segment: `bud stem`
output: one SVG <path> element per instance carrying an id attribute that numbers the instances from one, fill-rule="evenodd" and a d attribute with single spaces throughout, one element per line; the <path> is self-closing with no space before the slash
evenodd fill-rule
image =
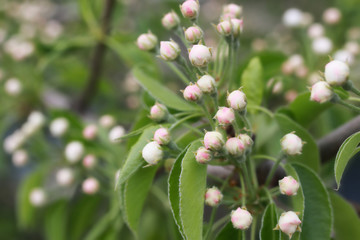
<path id="1" fill-rule="evenodd" d="M 332 102 L 337 103 L 346 107 L 359 113 L 360 113 L 360 108 L 350 103 L 348 103 L 340 98 L 337 94 L 334 94 L 334 96 L 331 100 Z"/>
<path id="2" fill-rule="evenodd" d="M 175 66 L 173 62 L 164 61 L 175 74 L 176 74 L 187 86 L 190 82 L 186 76 Z"/>
<path id="3" fill-rule="evenodd" d="M 274 175 L 279 165 L 280 164 L 283 157 L 283 155 L 282 153 L 278 159 L 277 159 L 275 163 L 272 167 L 267 177 L 265 182 L 264 187 L 268 187 L 268 186 Z"/>
<path id="4" fill-rule="evenodd" d="M 215 125 L 213 120 L 211 116 L 204 103 L 201 104 L 201 105 L 203 109 L 203 111 L 205 115 L 208 119 L 211 126 L 214 131 L 215 129 Z"/>
<path id="5" fill-rule="evenodd" d="M 360 90 L 356 88 L 353 84 L 351 80 L 348 80 L 343 86 L 344 89 L 350 91 L 359 96 L 360 96 Z"/>

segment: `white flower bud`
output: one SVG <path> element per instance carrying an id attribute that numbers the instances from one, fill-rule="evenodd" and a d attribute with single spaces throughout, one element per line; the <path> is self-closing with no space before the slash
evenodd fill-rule
<path id="1" fill-rule="evenodd" d="M 92 177 L 88 177 L 82 184 L 82 189 L 85 194 L 92 195 L 98 192 L 98 191 L 100 187 L 99 183 L 97 179 Z"/>
<path id="2" fill-rule="evenodd" d="M 84 128 L 82 133 L 84 138 L 88 140 L 92 140 L 95 139 L 95 138 L 97 134 L 97 130 L 98 130 L 96 125 L 92 124 L 88 125 Z"/>
<path id="3" fill-rule="evenodd" d="M 99 122 L 100 126 L 102 126 L 104 128 L 110 128 L 115 125 L 115 120 L 113 116 L 109 115 L 104 115 L 100 117 Z"/>
<path id="4" fill-rule="evenodd" d="M 213 186 L 215 187 L 209 188 L 208 188 L 205 194 L 205 204 L 210 205 L 208 206 L 214 207 L 218 205 L 221 201 L 223 197 L 222 193 L 220 191 L 217 187 Z"/>
<path id="5" fill-rule="evenodd" d="M 343 85 L 348 79 L 350 72 L 350 70 L 347 64 L 341 61 L 337 60 L 334 60 L 330 62 L 325 66 L 325 73 L 324 71 L 326 81 L 327 81 L 330 85 L 339 86 Z"/>
<path id="6" fill-rule="evenodd" d="M 32 205 L 36 207 L 40 207 L 45 205 L 47 198 L 47 196 L 45 192 L 42 188 L 34 188 L 30 193 L 29 200 Z"/>
<path id="7" fill-rule="evenodd" d="M 150 118 L 154 120 L 155 121 L 159 122 L 165 120 L 167 117 L 167 109 L 163 104 L 157 103 L 155 105 L 151 107 L 150 114 Z"/>
<path id="8" fill-rule="evenodd" d="M 125 131 L 124 127 L 120 126 L 116 126 L 112 128 L 109 133 L 109 140 L 114 143 L 118 141 L 117 139 L 121 138 L 123 135 L 124 137 L 124 135 L 126 131 Z"/>
<path id="9" fill-rule="evenodd" d="M 49 130 L 50 128 L 50 133 L 55 137 L 59 137 L 65 134 L 68 129 L 69 123 L 67 119 L 63 117 L 59 118 L 57 118 L 53 120 L 50 124 Z"/>
<path id="10" fill-rule="evenodd" d="M 354 41 L 349 41 L 351 42 L 347 42 L 345 45 L 345 50 L 346 50 L 352 54 L 353 55 L 358 55 L 360 52 L 360 48 L 359 43 L 358 43 Z"/>
<path id="11" fill-rule="evenodd" d="M 166 128 L 160 128 L 156 130 L 154 134 L 154 140 L 160 145 L 165 145 L 169 144 L 171 140 L 171 136 L 169 130 Z"/>
<path id="12" fill-rule="evenodd" d="M 251 137 L 247 134 L 239 134 L 239 136 L 238 136 L 244 144 L 246 150 L 247 149 L 248 149 L 252 147 L 253 143 L 253 141 Z"/>
<path id="13" fill-rule="evenodd" d="M 322 25 L 318 23 L 315 23 L 313 24 L 309 27 L 307 32 L 309 37 L 313 39 L 318 38 L 323 36 L 325 32 L 325 30 L 323 26 L 324 25 Z"/>
<path id="14" fill-rule="evenodd" d="M 164 16 L 161 21 L 163 26 L 167 29 L 169 30 L 174 28 L 179 25 L 180 21 L 180 20 L 178 16 L 174 11 L 171 11 Z"/>
<path id="15" fill-rule="evenodd" d="M 14 165 L 14 166 L 19 167 L 26 165 L 28 161 L 28 154 L 25 150 L 21 149 L 14 151 L 12 158 L 12 161 Z"/>
<path id="16" fill-rule="evenodd" d="M 203 75 L 197 82 L 196 84 L 200 89 L 203 93 L 214 93 L 216 89 L 216 84 L 215 80 L 212 76 L 208 75 Z"/>
<path id="17" fill-rule="evenodd" d="M 227 96 L 227 102 L 230 107 L 235 110 L 240 111 L 244 111 L 246 108 L 247 103 L 246 96 L 241 90 L 236 90 L 232 92 Z"/>
<path id="18" fill-rule="evenodd" d="M 155 48 L 157 44 L 158 40 L 156 36 L 150 32 L 142 34 L 137 38 L 137 42 L 136 42 L 139 49 L 146 51 L 149 51 Z"/>
<path id="19" fill-rule="evenodd" d="M 153 165 L 157 164 L 160 160 L 162 160 L 164 154 L 162 149 L 160 145 L 155 141 L 151 141 L 153 142 L 149 142 L 143 149 L 142 152 L 142 156 L 146 162 L 150 165 Z"/>
<path id="20" fill-rule="evenodd" d="M 246 210 L 239 207 L 234 211 L 231 212 L 231 221 L 233 225 L 234 228 L 244 230 L 248 229 L 251 224 L 253 219 L 250 213 Z"/>
<path id="21" fill-rule="evenodd" d="M 45 124 L 45 119 L 44 115 L 40 112 L 36 111 L 33 111 L 28 117 L 28 121 L 31 126 L 36 130 L 43 126 L 44 122 Z"/>
<path id="22" fill-rule="evenodd" d="M 199 42 L 202 38 L 203 36 L 203 32 L 201 28 L 195 25 L 186 29 L 184 33 L 185 37 L 186 40 L 191 43 L 195 43 Z"/>
<path id="23" fill-rule="evenodd" d="M 329 8 L 325 10 L 323 14 L 323 21 L 328 24 L 331 25 L 337 24 L 341 19 L 342 15 L 339 9 L 335 8 Z"/>
<path id="24" fill-rule="evenodd" d="M 301 231 L 300 228 L 301 221 L 295 212 L 291 211 L 287 211 L 289 212 L 282 213 L 279 219 L 279 221 L 277 227 L 274 229 L 279 229 L 286 234 L 291 238 L 294 233 L 298 230 L 299 231 Z"/>
<path id="25" fill-rule="evenodd" d="M 300 186 L 298 182 L 291 176 L 287 176 L 280 180 L 279 181 L 279 186 L 281 194 L 287 195 L 290 196 L 296 195 L 298 190 Z"/>
<path id="26" fill-rule="evenodd" d="M 57 183 L 61 186 L 68 186 L 72 184 L 74 180 L 74 173 L 72 169 L 68 168 L 63 168 L 59 170 L 58 171 L 56 174 L 56 179 Z"/>
<path id="27" fill-rule="evenodd" d="M 172 61 L 176 59 L 179 55 L 181 51 L 179 46 L 176 42 L 172 41 L 161 41 L 160 44 L 160 56 L 163 60 L 168 61 Z"/>
<path id="28" fill-rule="evenodd" d="M 311 93 L 310 100 L 313 101 L 317 102 L 322 103 L 330 101 L 334 94 L 334 93 L 331 87 L 327 82 L 323 81 L 319 81 L 313 85 L 311 89 Z"/>
<path id="29" fill-rule="evenodd" d="M 206 149 L 208 149 L 216 151 L 220 150 L 223 146 L 225 141 L 221 133 L 216 131 L 215 131 L 206 132 L 206 133 L 204 137 L 204 145 Z"/>
<path id="30" fill-rule="evenodd" d="M 219 107 L 219 109 L 216 114 L 215 117 L 217 121 L 218 121 L 220 125 L 227 125 L 232 123 L 235 119 L 235 114 L 233 109 L 231 108 L 223 107 Z"/>
<path id="31" fill-rule="evenodd" d="M 85 156 L 82 162 L 83 166 L 88 169 L 93 169 L 97 162 L 96 156 L 92 154 L 89 154 Z"/>
<path id="32" fill-rule="evenodd" d="M 328 54 L 332 51 L 333 47 L 333 43 L 332 42 L 329 38 L 325 37 L 321 37 L 314 39 L 312 43 L 312 48 L 315 53 L 320 55 L 324 55 Z"/>
<path id="33" fill-rule="evenodd" d="M 225 147 L 229 154 L 233 156 L 239 156 L 243 155 L 243 154 L 245 150 L 245 146 L 241 139 L 237 137 L 233 137 L 228 139 L 225 145 Z"/>
<path id="34" fill-rule="evenodd" d="M 75 141 L 68 143 L 65 149 L 65 156 L 69 163 L 75 163 L 77 162 L 82 158 L 84 151 L 84 147 L 82 143 L 78 141 Z"/>
<path id="35" fill-rule="evenodd" d="M 180 7 L 181 12 L 184 17 L 190 19 L 194 19 L 198 17 L 199 10 L 200 6 L 198 0 L 186 0 Z"/>
<path id="36" fill-rule="evenodd" d="M 213 156 L 212 157 L 212 153 L 209 149 L 208 151 L 205 147 L 200 147 L 195 154 L 195 158 L 197 162 L 201 164 L 205 164 L 211 160 Z"/>
<path id="37" fill-rule="evenodd" d="M 290 155 L 296 155 L 301 154 L 302 148 L 304 143 L 302 141 L 298 136 L 293 133 L 288 133 L 290 134 L 286 134 L 281 140 L 281 143 L 282 151 L 287 154 Z"/>
<path id="38" fill-rule="evenodd" d="M 197 85 L 191 84 L 184 89 L 183 94 L 184 98 L 189 101 L 199 101 L 202 97 L 203 94 L 201 90 Z"/>
<path id="39" fill-rule="evenodd" d="M 234 18 L 229 21 L 231 21 L 232 29 L 232 33 L 234 36 L 238 36 L 241 32 L 242 34 L 243 28 L 243 21 L 242 19 L 238 19 Z"/>
<path id="40" fill-rule="evenodd" d="M 226 20 L 222 21 L 218 24 L 216 28 L 219 34 L 223 36 L 228 36 L 232 34 L 232 25 L 230 20 Z"/>
<path id="41" fill-rule="evenodd" d="M 285 26 L 290 27 L 299 27 L 302 25 L 303 17 L 303 12 L 298 9 L 295 8 L 291 8 L 291 9 L 286 10 L 283 16 L 283 22 Z"/>
<path id="42" fill-rule="evenodd" d="M 235 17 L 240 17 L 242 13 L 243 10 L 241 6 L 237 5 L 238 4 L 230 3 L 232 4 L 228 4 L 223 7 L 223 14 L 230 14 L 234 16 Z"/>
<path id="43" fill-rule="evenodd" d="M 346 50 L 342 49 L 341 49 L 337 51 L 336 51 L 334 55 L 334 59 L 337 60 L 341 61 L 349 65 L 352 65 L 354 62 L 354 55 L 350 52 Z"/>
<path id="44" fill-rule="evenodd" d="M 203 45 L 193 45 L 189 53 L 189 57 L 191 64 L 197 67 L 205 67 L 212 59 L 212 54 L 211 49 Z"/>
<path id="45" fill-rule="evenodd" d="M 22 85 L 20 81 L 19 80 L 15 78 L 10 78 L 12 79 L 7 80 L 4 85 L 5 90 L 8 95 L 12 96 L 16 96 L 21 93 L 22 89 Z"/>

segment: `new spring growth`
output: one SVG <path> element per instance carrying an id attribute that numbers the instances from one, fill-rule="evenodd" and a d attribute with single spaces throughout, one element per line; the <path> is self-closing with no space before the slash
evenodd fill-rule
<path id="1" fill-rule="evenodd" d="M 334 60 L 330 62 L 325 66 L 325 73 L 324 71 L 325 78 L 328 83 L 333 86 L 340 86 L 345 84 L 349 77 L 350 71 L 350 70 L 347 64 L 341 61 L 338 60 Z"/>
<path id="2" fill-rule="evenodd" d="M 224 107 L 220 107 L 215 116 L 215 118 L 221 126 L 222 125 L 228 125 L 234 122 L 235 118 L 235 114 L 233 109 L 231 108 Z"/>
<path id="3" fill-rule="evenodd" d="M 203 75 L 196 83 L 196 84 L 200 89 L 203 93 L 207 93 L 210 94 L 215 92 L 216 90 L 216 84 L 215 80 L 212 76 L 208 75 Z"/>
<path id="4" fill-rule="evenodd" d="M 287 195 L 290 196 L 296 195 L 300 185 L 299 184 L 292 176 L 287 176 L 280 180 L 279 181 L 279 186 L 281 194 Z"/>
<path id="5" fill-rule="evenodd" d="M 82 143 L 78 141 L 73 141 L 66 145 L 65 152 L 65 156 L 69 163 L 73 163 L 72 164 L 77 162 L 80 160 L 84 153 L 84 147 Z"/>
<path id="6" fill-rule="evenodd" d="M 196 0 L 186 0 L 181 6 L 180 4 L 180 8 L 182 15 L 186 18 L 191 19 L 195 19 L 198 17 L 200 6 L 198 1 Z"/>
<path id="7" fill-rule="evenodd" d="M 176 59 L 179 55 L 181 51 L 179 45 L 175 42 L 171 40 L 172 41 L 161 41 L 160 44 L 160 56 L 163 60 L 168 61 L 172 61 Z"/>
<path id="8" fill-rule="evenodd" d="M 243 111 L 246 109 L 247 103 L 246 96 L 244 92 L 240 90 L 236 90 L 227 95 L 227 102 L 229 106 L 233 109 L 237 111 Z"/>
<path id="9" fill-rule="evenodd" d="M 216 131 L 215 131 L 206 132 L 206 133 L 204 137 L 204 145 L 206 149 L 209 149 L 215 151 L 221 150 L 225 142 L 223 137 L 221 133 Z"/>
<path id="10" fill-rule="evenodd" d="M 214 207 L 218 205 L 221 201 L 223 197 L 222 193 L 220 191 L 217 187 L 213 186 L 215 187 L 209 188 L 208 188 L 205 194 L 205 204 L 210 205 L 208 206 Z"/>
<path id="11" fill-rule="evenodd" d="M 239 156 L 243 155 L 243 154 L 245 150 L 245 146 L 243 141 L 238 137 L 233 137 L 228 139 L 225 145 L 225 147 L 228 153 L 233 156 Z"/>
<path id="12" fill-rule="evenodd" d="M 250 213 L 245 209 L 238 207 L 237 209 L 231 212 L 231 221 L 233 225 L 234 228 L 243 230 L 248 229 L 251 224 L 253 219 Z"/>
<path id="13" fill-rule="evenodd" d="M 160 128 L 156 130 L 154 134 L 154 140 L 160 145 L 166 145 L 170 143 L 171 139 L 170 133 L 168 129 L 166 128 Z"/>
<path id="14" fill-rule="evenodd" d="M 146 162 L 150 165 L 154 165 L 158 163 L 162 159 L 164 155 L 163 151 L 161 147 L 156 141 L 151 141 L 153 142 L 150 142 L 146 145 L 145 146 L 142 151 L 142 156 Z"/>
<path id="15" fill-rule="evenodd" d="M 213 154 L 212 156 L 212 152 L 204 147 L 199 147 L 195 154 L 195 158 L 197 162 L 201 164 L 205 164 L 212 160 Z"/>
<path id="16" fill-rule="evenodd" d="M 331 100 L 334 94 L 334 93 L 331 87 L 327 82 L 323 81 L 320 81 L 316 83 L 311 87 L 311 93 L 310 100 L 321 103 L 327 102 Z"/>
<path id="17" fill-rule="evenodd" d="M 195 101 L 193 102 L 199 101 L 202 97 L 203 94 L 201 90 L 198 86 L 191 83 L 191 84 L 186 87 L 183 92 L 183 95 L 186 100 L 191 101 Z"/>
<path id="18" fill-rule="evenodd" d="M 178 26 L 180 22 L 180 19 L 177 14 L 173 11 L 172 11 L 164 15 L 164 16 L 161 21 L 164 28 L 167 28 L 165 29 L 170 30 Z"/>
<path id="19" fill-rule="evenodd" d="M 189 52 L 189 59 L 193 66 L 194 65 L 196 67 L 206 67 L 208 64 L 212 59 L 212 54 L 211 49 L 206 46 L 199 44 L 197 45 L 193 45 L 193 46 Z"/>
<path id="20" fill-rule="evenodd" d="M 203 37 L 203 32 L 201 28 L 199 26 L 195 25 L 188 28 L 184 31 L 185 39 L 190 43 L 198 43 Z"/>
<path id="21" fill-rule="evenodd" d="M 158 42 L 158 40 L 156 36 L 149 31 L 148 33 L 141 34 L 137 39 L 136 43 L 139 49 L 146 51 L 148 51 L 153 50 L 156 46 Z"/>
<path id="22" fill-rule="evenodd" d="M 291 240 L 292 235 L 297 231 L 301 231 L 301 229 L 299 225 L 301 224 L 301 221 L 296 213 L 292 211 L 290 211 L 282 213 L 280 217 L 277 226 L 273 229 L 275 230 L 279 230 L 279 229 L 283 232 L 288 235 Z"/>
<path id="23" fill-rule="evenodd" d="M 167 109 L 163 104 L 157 103 L 155 105 L 151 107 L 150 112 L 150 118 L 155 121 L 160 122 L 166 120 L 168 114 Z"/>
<path id="24" fill-rule="evenodd" d="M 290 134 L 286 134 L 281 140 L 281 143 L 282 151 L 287 154 L 290 155 L 297 155 L 301 154 L 302 149 L 304 142 L 298 136 L 293 133 L 288 133 Z"/>
<path id="25" fill-rule="evenodd" d="M 98 191 L 100 187 L 99 183 L 97 179 L 92 177 L 88 177 L 82 184 L 82 190 L 85 194 L 92 195 L 98 192 Z"/>

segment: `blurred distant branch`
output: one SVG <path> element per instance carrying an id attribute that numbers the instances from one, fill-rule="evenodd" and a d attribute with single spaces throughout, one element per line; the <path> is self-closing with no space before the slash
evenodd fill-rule
<path id="1" fill-rule="evenodd" d="M 113 11 L 115 6 L 116 0 L 106 0 L 105 3 L 104 10 L 102 16 L 101 25 L 102 35 L 99 39 L 94 49 L 93 56 L 90 65 L 90 71 L 86 86 L 85 86 L 84 90 L 80 95 L 80 97 L 74 105 L 75 110 L 81 112 L 85 112 L 89 106 L 93 98 L 96 94 L 103 69 L 103 60 L 105 55 L 106 49 L 104 42 L 105 36 L 109 34 L 110 28 L 110 24 Z"/>

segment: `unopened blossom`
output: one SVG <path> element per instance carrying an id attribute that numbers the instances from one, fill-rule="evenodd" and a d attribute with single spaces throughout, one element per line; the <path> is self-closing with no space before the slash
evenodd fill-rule
<path id="1" fill-rule="evenodd" d="M 184 89 L 183 94 L 184 98 L 189 101 L 199 101 L 202 97 L 203 94 L 201 90 L 197 85 L 191 84 Z"/>
<path id="2" fill-rule="evenodd" d="M 191 19 L 195 19 L 198 17 L 200 6 L 198 0 L 186 0 L 181 6 L 180 4 L 180 8 L 182 15 L 186 18 Z"/>
<path id="3" fill-rule="evenodd" d="M 14 165 L 14 166 L 19 167 L 26 165 L 28 161 L 28 154 L 25 150 L 21 149 L 19 149 L 14 152 L 12 156 L 12 161 Z"/>
<path id="4" fill-rule="evenodd" d="M 74 173 L 72 169 L 68 168 L 63 168 L 59 170 L 58 171 L 56 174 L 56 179 L 57 183 L 61 186 L 68 186 L 72 184 L 74 180 Z"/>
<path id="5" fill-rule="evenodd" d="M 172 11 L 164 15 L 164 16 L 161 21 L 163 26 L 167 29 L 169 30 L 174 28 L 178 26 L 180 22 L 180 20 L 177 14 L 173 11 Z"/>
<path id="6" fill-rule="evenodd" d="M 79 161 L 82 157 L 84 153 L 84 147 L 82 143 L 78 141 L 74 141 L 67 144 L 65 150 L 65 156 L 69 163 L 75 163 Z"/>
<path id="7" fill-rule="evenodd" d="M 191 43 L 196 43 L 200 41 L 203 37 L 203 33 L 202 29 L 198 26 L 194 25 L 186 29 L 184 33 L 185 37 L 186 40 Z"/>
<path id="8" fill-rule="evenodd" d="M 283 232 L 288 235 L 291 240 L 292 235 L 297 231 L 301 231 L 300 225 L 301 223 L 301 221 L 295 212 L 291 211 L 289 211 L 281 214 L 278 224 L 274 230 L 280 229 Z"/>
<path id="9" fill-rule="evenodd" d="M 283 19 L 282 19 L 285 26 L 290 27 L 299 27 L 302 25 L 303 17 L 303 13 L 301 10 L 294 8 L 293 8 L 286 10 L 286 11 L 283 16 Z"/>
<path id="10" fill-rule="evenodd" d="M 243 10 L 241 6 L 237 5 L 238 4 L 230 3 L 232 4 L 228 4 L 223 7 L 223 14 L 230 14 L 234 16 L 235 17 L 240 17 L 242 13 Z"/>
<path id="11" fill-rule="evenodd" d="M 233 137 L 228 139 L 225 145 L 225 147 L 228 153 L 233 156 L 239 156 L 243 155 L 243 154 L 245 150 L 245 146 L 242 140 L 238 137 Z"/>
<path id="12" fill-rule="evenodd" d="M 210 75 L 203 75 L 196 83 L 196 84 L 200 89 L 203 93 L 214 93 L 216 89 L 216 83 L 214 78 Z"/>
<path id="13" fill-rule="evenodd" d="M 221 133 L 217 131 L 209 131 L 208 133 L 207 131 L 204 137 L 204 145 L 206 149 L 210 149 L 211 150 L 216 151 L 220 150 L 223 146 L 225 142 L 223 137 Z"/>
<path id="14" fill-rule="evenodd" d="M 220 107 L 215 116 L 216 120 L 218 121 L 220 125 L 227 125 L 232 123 L 235 119 L 235 114 L 233 109 L 231 108 L 224 107 Z"/>
<path id="15" fill-rule="evenodd" d="M 311 93 L 310 100 L 321 103 L 327 102 L 331 100 L 334 95 L 334 93 L 331 87 L 327 82 L 323 81 L 318 81 L 320 82 L 316 82 L 311 88 Z"/>
<path id="16" fill-rule="evenodd" d="M 239 134 L 238 138 L 240 138 L 243 143 L 245 147 L 245 149 L 250 149 L 252 147 L 253 143 L 253 141 L 251 137 L 247 134 Z"/>
<path id="17" fill-rule="evenodd" d="M 232 30 L 232 25 L 230 20 L 223 20 L 225 21 L 221 21 L 216 27 L 217 30 L 220 35 L 224 36 L 228 36 L 232 34 L 233 28 Z"/>
<path id="18" fill-rule="evenodd" d="M 87 154 L 89 155 L 86 155 L 83 159 L 82 163 L 85 168 L 90 169 L 91 169 L 96 165 L 97 161 L 96 156 L 92 154 Z"/>
<path id="19" fill-rule="evenodd" d="M 21 93 L 22 89 L 22 85 L 20 81 L 19 80 L 15 78 L 11 78 L 5 82 L 4 87 L 6 93 L 11 96 L 16 96 Z"/>
<path id="20" fill-rule="evenodd" d="M 49 129 L 51 134 L 55 137 L 59 137 L 64 135 L 68 129 L 69 125 L 69 121 L 65 118 L 64 117 L 60 117 L 55 119 L 50 123 L 50 125 Z"/>
<path id="21" fill-rule="evenodd" d="M 100 117 L 99 122 L 100 126 L 102 126 L 104 128 L 109 128 L 115 125 L 115 120 L 113 116 L 109 115 L 104 115 Z"/>
<path id="22" fill-rule="evenodd" d="M 38 129 L 44 125 L 45 121 L 45 117 L 41 112 L 37 111 L 32 111 L 28 117 L 27 121 L 34 129 Z"/>
<path id="23" fill-rule="evenodd" d="M 156 46 L 158 42 L 158 40 L 156 36 L 150 32 L 142 34 L 137 38 L 137 42 L 136 42 L 139 49 L 146 51 L 148 51 L 153 50 Z"/>
<path id="24" fill-rule="evenodd" d="M 155 105 L 151 107 L 150 112 L 150 118 L 154 120 L 155 121 L 159 122 L 165 120 L 167 117 L 167 113 L 168 115 L 167 109 L 163 104 L 157 103 Z"/>
<path id="25" fill-rule="evenodd" d="M 354 55 L 350 52 L 349 51 L 344 49 L 340 49 L 334 53 L 334 60 L 338 60 L 343 62 L 349 65 L 353 65 L 355 58 L 354 60 Z"/>
<path id="26" fill-rule="evenodd" d="M 215 187 L 209 188 L 208 188 L 205 194 L 205 204 L 210 205 L 208 206 L 214 207 L 218 205 L 221 201 L 223 197 L 222 193 L 220 191 L 217 187 L 213 186 Z"/>
<path id="27" fill-rule="evenodd" d="M 160 145 L 165 145 L 169 144 L 171 140 L 171 136 L 169 130 L 166 128 L 160 128 L 156 130 L 154 134 L 154 140 Z"/>
<path id="28" fill-rule="evenodd" d="M 309 27 L 307 32 L 309 37 L 312 38 L 318 38 L 323 36 L 325 32 L 325 30 L 323 26 L 324 25 L 322 25 L 318 23 L 315 23 L 313 24 Z"/>
<path id="29" fill-rule="evenodd" d="M 358 55 L 360 52 L 360 47 L 359 43 L 358 43 L 355 41 L 349 41 L 351 42 L 347 42 L 345 45 L 345 50 L 346 50 L 352 54 L 354 55 Z"/>
<path id="30" fill-rule="evenodd" d="M 158 163 L 163 158 L 164 154 L 164 153 L 161 147 L 156 141 L 151 141 L 153 142 L 149 142 L 143 149 L 142 152 L 142 156 L 146 162 L 150 165 L 154 165 Z"/>
<path id="31" fill-rule="evenodd" d="M 125 131 L 126 132 L 123 126 L 122 126 L 119 125 L 114 127 L 110 130 L 109 135 L 109 140 L 112 142 L 117 142 L 119 139 L 120 138 L 125 135 Z"/>
<path id="32" fill-rule="evenodd" d="M 160 44 L 160 57 L 164 60 L 168 61 L 172 61 L 176 59 L 179 55 L 181 51 L 179 46 L 176 42 L 172 41 L 161 41 Z"/>
<path id="33" fill-rule="evenodd" d="M 290 196 L 296 195 L 298 190 L 300 186 L 298 182 L 291 176 L 287 176 L 280 180 L 279 181 L 279 187 L 281 194 L 287 195 Z"/>
<path id="34" fill-rule="evenodd" d="M 92 124 L 88 124 L 90 125 L 87 125 L 84 129 L 82 133 L 84 138 L 88 140 L 92 140 L 96 137 L 97 133 L 98 130 L 96 125 Z"/>
<path id="35" fill-rule="evenodd" d="M 234 228 L 238 229 L 245 230 L 249 228 L 252 222 L 253 218 L 250 213 L 250 212 L 246 210 L 239 207 L 237 209 L 231 212 L 231 221 L 233 225 Z"/>
<path id="36" fill-rule="evenodd" d="M 246 96 L 244 92 L 240 90 L 236 90 L 232 92 L 227 96 L 227 102 L 230 107 L 235 110 L 240 111 L 244 111 L 246 108 L 247 103 Z"/>
<path id="37" fill-rule="evenodd" d="M 301 154 L 302 149 L 304 142 L 298 136 L 293 133 L 288 133 L 290 134 L 286 134 L 281 140 L 281 143 L 282 151 L 287 154 L 290 155 L 296 155 Z"/>
<path id="38" fill-rule="evenodd" d="M 243 19 L 238 19 L 234 18 L 229 21 L 231 21 L 232 29 L 232 33 L 234 36 L 238 36 L 241 32 L 242 34 L 243 28 Z"/>
<path id="39" fill-rule="evenodd" d="M 40 207 L 45 205 L 47 199 L 47 195 L 43 188 L 36 188 L 32 190 L 31 190 L 29 198 L 30 203 L 34 206 L 36 207 Z"/>
<path id="40" fill-rule="evenodd" d="M 320 55 L 324 55 L 328 54 L 332 51 L 333 47 L 333 43 L 332 42 L 329 38 L 325 37 L 321 37 L 314 39 L 312 43 L 312 48 L 315 53 Z"/>
<path id="41" fill-rule="evenodd" d="M 205 147 L 202 147 L 198 148 L 195 154 L 195 158 L 197 162 L 201 164 L 205 164 L 211 160 L 213 156 L 211 151 L 205 148 Z"/>
<path id="42" fill-rule="evenodd" d="M 327 82 L 331 85 L 336 86 L 340 86 L 344 84 L 348 80 L 350 72 L 349 66 L 345 63 L 341 61 L 337 60 L 333 60 L 326 65 L 324 73 L 326 82 Z"/>
<path id="43" fill-rule="evenodd" d="M 339 9 L 335 8 L 329 8 L 325 10 L 323 14 L 323 21 L 328 24 L 330 25 L 337 24 L 341 19 L 342 15 Z"/>
<path id="44" fill-rule="evenodd" d="M 212 54 L 211 49 L 206 46 L 202 45 L 194 45 L 191 49 L 189 53 L 189 57 L 191 64 L 197 67 L 206 67 L 208 64 L 212 59 Z"/>
<path id="45" fill-rule="evenodd" d="M 90 178 L 85 179 L 82 184 L 82 190 L 85 194 L 92 195 L 98 192 L 100 185 L 97 179 L 92 177 L 88 177 Z"/>

